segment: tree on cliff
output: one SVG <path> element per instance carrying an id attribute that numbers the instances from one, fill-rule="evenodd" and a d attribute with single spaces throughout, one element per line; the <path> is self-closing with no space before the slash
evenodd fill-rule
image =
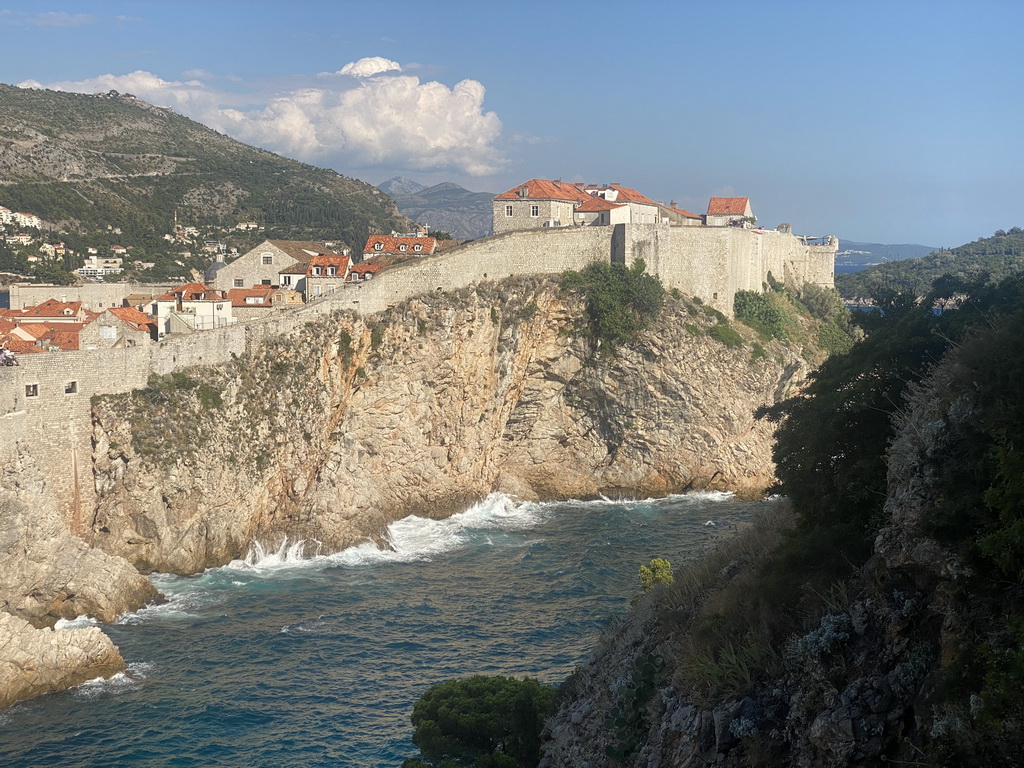
<path id="1" fill-rule="evenodd" d="M 531 768 L 539 763 L 540 734 L 544 721 L 551 709 L 556 689 L 529 678 L 518 680 L 501 676 L 478 675 L 462 680 L 453 680 L 431 687 L 415 705 L 411 720 L 415 728 L 413 739 L 427 763 L 437 766 L 446 761 L 459 765 L 473 765 L 487 768 Z M 415 765 L 415 761 L 407 761 L 407 765 Z"/>
<path id="2" fill-rule="evenodd" d="M 660 279 L 646 273 L 646 263 L 638 258 L 629 269 L 622 264 L 598 262 L 590 264 L 580 272 L 566 271 L 561 276 L 563 290 L 582 293 L 586 302 L 586 323 L 583 329 L 598 347 L 610 350 L 629 342 L 658 316 L 664 302 L 664 289 Z"/>

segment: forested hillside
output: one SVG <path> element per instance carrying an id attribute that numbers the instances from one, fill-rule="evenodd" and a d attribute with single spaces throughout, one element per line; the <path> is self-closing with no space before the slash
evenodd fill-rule
<path id="1" fill-rule="evenodd" d="M 121 229 L 120 243 L 126 245 L 153 245 L 153 238 L 171 232 L 175 213 L 180 223 L 195 226 L 229 226 L 252 220 L 264 226 L 266 237 L 309 240 L 332 239 L 360 248 L 369 232 L 405 230 L 409 222 L 399 214 L 392 200 L 371 185 L 243 144 L 173 112 L 125 94 L 88 95 L 21 88 L 0 84 L 0 205 L 37 215 L 54 229 L 81 233 Z"/>
<path id="2" fill-rule="evenodd" d="M 920 297 L 926 294 L 935 280 L 945 275 L 970 282 L 979 279 L 998 281 L 1024 268 L 1024 231 L 1018 226 L 1007 231 L 999 230 L 993 235 L 956 248 L 940 250 L 925 257 L 881 264 L 853 273 L 835 275 L 836 286 L 846 299 L 876 299 L 895 292 L 907 293 Z"/>

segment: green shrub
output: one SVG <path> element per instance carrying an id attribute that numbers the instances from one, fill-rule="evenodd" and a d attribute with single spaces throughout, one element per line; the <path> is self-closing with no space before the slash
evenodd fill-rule
<path id="1" fill-rule="evenodd" d="M 649 566 L 640 566 L 639 573 L 639 578 L 644 592 L 649 591 L 659 584 L 671 584 L 673 580 L 671 565 L 668 560 L 661 558 L 655 558 L 650 561 Z"/>
<path id="2" fill-rule="evenodd" d="M 788 336 L 786 328 L 787 322 L 786 314 L 775 301 L 775 296 L 751 291 L 740 290 L 736 292 L 734 299 L 734 312 L 737 320 L 744 323 L 757 331 L 763 338 L 786 340 Z"/>
<path id="3" fill-rule="evenodd" d="M 664 289 L 659 279 L 646 273 L 646 264 L 638 259 L 628 270 L 623 264 L 593 263 L 580 272 L 567 271 L 561 276 L 563 290 L 581 292 L 586 300 L 586 319 L 585 332 L 601 349 L 612 350 L 631 341 L 657 317 L 664 303 Z"/>
<path id="4" fill-rule="evenodd" d="M 435 765 L 446 760 L 464 764 L 486 765 L 498 768 L 519 766 L 531 768 L 539 763 L 540 736 L 545 718 L 549 715 L 557 690 L 555 686 L 547 686 L 527 677 L 521 680 L 500 676 L 477 675 L 466 679 L 449 681 L 431 687 L 415 704 L 411 719 L 415 730 L 412 739 L 427 762 Z"/>
<path id="5" fill-rule="evenodd" d="M 734 329 L 726 323 L 720 323 L 711 327 L 707 331 L 707 335 L 723 344 L 727 347 L 732 348 L 741 347 L 743 344 L 742 336 Z"/>

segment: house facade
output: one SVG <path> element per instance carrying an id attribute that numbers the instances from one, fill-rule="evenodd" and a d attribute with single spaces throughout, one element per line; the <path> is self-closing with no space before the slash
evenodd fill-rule
<path id="1" fill-rule="evenodd" d="M 157 298 L 152 304 L 152 314 L 155 316 L 158 340 L 171 333 L 190 333 L 224 327 L 237 321 L 233 316 L 231 302 L 222 291 L 212 289 L 198 283 L 188 283 L 172 290 Z"/>
<path id="2" fill-rule="evenodd" d="M 279 277 L 281 271 L 298 263 L 307 262 L 311 257 L 323 254 L 336 255 L 322 244 L 306 241 L 267 240 L 216 271 L 210 287 L 219 290 L 224 291 L 234 288 L 247 288 L 259 285 L 279 285 Z"/>
<path id="3" fill-rule="evenodd" d="M 708 226 L 733 226 L 752 225 L 756 218 L 753 214 L 748 197 L 712 197 L 709 202 L 705 221 Z"/>
<path id="4" fill-rule="evenodd" d="M 385 257 L 418 257 L 432 255 L 437 251 L 438 244 L 436 238 L 425 236 L 372 235 L 367 238 L 362 257 L 363 262 L 371 261 Z"/>
<path id="5" fill-rule="evenodd" d="M 350 260 L 348 256 L 334 254 L 313 256 L 307 263 L 304 281 L 304 295 L 307 302 L 325 296 L 333 294 L 338 290 L 343 287 L 347 279 L 350 267 Z"/>
<path id="6" fill-rule="evenodd" d="M 120 307 L 105 310 L 91 322 L 84 326 L 79 333 L 79 348 L 85 350 L 132 347 L 150 344 L 156 329 L 155 321 L 144 313 L 132 307 Z"/>

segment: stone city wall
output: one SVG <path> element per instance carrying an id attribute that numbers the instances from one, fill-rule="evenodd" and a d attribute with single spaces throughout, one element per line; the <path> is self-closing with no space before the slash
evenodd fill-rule
<path id="1" fill-rule="evenodd" d="M 135 294 L 159 296 L 175 287 L 179 284 L 95 283 L 88 283 L 78 286 L 68 286 L 14 283 L 9 286 L 10 296 L 10 309 L 20 309 L 36 305 L 50 299 L 56 299 L 63 302 L 81 301 L 85 308 L 94 311 L 123 306 L 125 297 Z"/>
<path id="2" fill-rule="evenodd" d="M 631 225 L 528 230 L 497 235 L 392 268 L 376 278 L 350 286 L 291 311 L 275 312 L 222 328 L 164 340 L 158 344 L 116 349 L 20 355 L 20 366 L 0 368 L 0 425 L 4 430 L 0 453 L 16 451 L 20 441 L 32 453 L 61 505 L 71 530 L 81 535 L 89 528 L 95 496 L 91 467 L 91 396 L 121 393 L 144 387 L 151 373 L 162 375 L 195 366 L 217 365 L 244 354 L 268 338 L 287 334 L 313 319 L 342 309 L 369 316 L 424 292 L 462 289 L 479 282 L 512 276 L 578 270 L 593 262 L 615 260 L 630 264 L 640 257 L 668 288 L 699 297 L 729 316 L 735 290 L 760 290 L 768 272 L 797 287 L 807 281 L 831 286 L 836 241 L 827 246 L 808 246 L 792 235 L 769 231 L 762 233 L 738 228 L 682 227 Z"/>

